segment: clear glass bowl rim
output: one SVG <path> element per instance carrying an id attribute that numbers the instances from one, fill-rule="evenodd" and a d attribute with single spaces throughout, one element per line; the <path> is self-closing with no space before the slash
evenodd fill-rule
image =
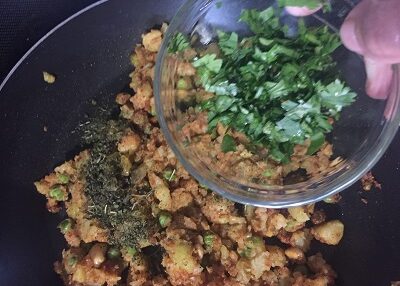
<path id="1" fill-rule="evenodd" d="M 218 0 L 187 0 L 181 7 L 173 18 L 164 37 L 164 39 L 157 57 L 155 71 L 154 90 L 156 110 L 157 115 L 160 126 L 168 144 L 185 169 L 201 184 L 205 186 L 228 199 L 239 203 L 263 207 L 274 208 L 284 208 L 314 203 L 336 194 L 349 187 L 357 181 L 375 165 L 383 155 L 396 135 L 397 130 L 400 123 L 400 65 L 395 65 L 394 68 L 395 79 L 392 87 L 395 93 L 395 97 L 393 101 L 393 115 L 390 120 L 386 120 L 384 125 L 377 140 L 371 143 L 368 154 L 354 167 L 347 170 L 341 170 L 344 172 L 340 177 L 333 180 L 321 186 L 316 189 L 310 188 L 310 180 L 304 182 L 291 185 L 273 187 L 246 183 L 248 184 L 239 183 L 228 180 L 217 182 L 204 177 L 200 173 L 185 157 L 181 149 L 176 143 L 169 128 L 165 119 L 161 94 L 161 78 L 164 60 L 166 55 L 169 42 L 179 27 L 181 19 L 185 19 L 185 15 L 196 5 L 200 2 L 204 3 L 204 8 Z M 272 200 L 270 198 L 273 191 L 280 191 L 272 195 Z M 227 187 L 221 186 L 228 183 Z M 268 191 L 268 197 L 264 194 Z M 290 195 L 282 195 L 282 192 Z M 297 195 L 292 192 L 298 192 Z"/>

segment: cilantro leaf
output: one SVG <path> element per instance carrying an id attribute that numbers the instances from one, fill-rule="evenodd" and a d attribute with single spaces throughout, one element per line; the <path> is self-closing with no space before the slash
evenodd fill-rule
<path id="1" fill-rule="evenodd" d="M 232 54 L 238 47 L 238 34 L 234 32 L 233 32 L 229 35 L 226 33 L 221 31 L 217 31 L 219 40 L 218 44 L 223 53 L 226 55 Z"/>
<path id="2" fill-rule="evenodd" d="M 193 62 L 193 65 L 195 68 L 204 67 L 211 72 L 216 73 L 217 73 L 220 71 L 222 64 L 222 59 L 216 59 L 216 54 L 207 54 L 202 57 L 198 59 Z"/>
<path id="3" fill-rule="evenodd" d="M 217 112 L 223 112 L 230 108 L 235 101 L 235 99 L 231 97 L 227 96 L 218 96 L 215 102 L 215 108 Z"/>
<path id="4" fill-rule="evenodd" d="M 307 155 L 312 155 L 317 151 L 318 151 L 325 141 L 325 137 L 323 133 L 322 132 L 318 132 L 314 134 L 313 134 L 310 139 L 311 141 L 307 151 Z"/>
<path id="5" fill-rule="evenodd" d="M 236 151 L 236 143 L 233 137 L 227 134 L 223 137 L 223 139 L 221 145 L 221 151 L 225 153 L 232 151 Z"/>
<path id="6" fill-rule="evenodd" d="M 285 82 L 282 80 L 278 81 L 280 82 L 272 82 L 268 81 L 264 83 L 263 87 L 267 90 L 270 95 L 269 99 L 276 99 L 281 98 L 287 95 L 288 95 L 289 91 L 287 87 Z"/>
<path id="7" fill-rule="evenodd" d="M 284 117 L 284 118 L 277 122 L 276 125 L 280 130 L 282 130 L 286 137 L 290 138 L 293 142 L 296 137 L 300 137 L 302 139 L 298 140 L 301 142 L 304 141 L 304 133 L 300 125 L 299 121 L 297 121 L 293 120 L 288 117 Z"/>
<path id="8" fill-rule="evenodd" d="M 218 96 L 221 95 L 227 95 L 236 96 L 238 92 L 237 85 L 233 83 L 229 83 L 228 81 L 222 81 L 224 82 L 220 82 L 213 85 L 206 84 L 204 87 L 206 91 L 211 92 Z"/>
<path id="9" fill-rule="evenodd" d="M 285 112 L 286 117 L 290 118 L 294 120 L 299 120 L 310 114 L 319 114 L 320 112 L 320 108 L 319 104 L 315 103 L 314 103 L 310 100 L 306 102 L 302 102 L 298 103 L 297 103 L 290 100 L 283 102 L 281 105 L 284 110 L 286 110 L 286 114 Z"/>
<path id="10" fill-rule="evenodd" d="M 332 125 L 330 124 L 325 116 L 320 114 L 321 115 L 315 116 L 315 118 L 314 119 L 319 129 L 320 129 L 324 132 L 328 132 L 332 131 Z"/>
<path id="11" fill-rule="evenodd" d="M 357 93 L 351 92 L 350 88 L 347 87 L 338 79 L 326 86 L 320 86 L 319 89 L 321 100 L 322 106 L 326 108 L 328 113 L 332 116 L 336 117 L 341 110 L 345 107 L 349 105 L 354 102 Z"/>
<path id="12" fill-rule="evenodd" d="M 220 71 L 223 62 L 222 59 L 217 59 L 215 54 L 207 54 L 202 57 L 197 59 L 192 63 L 195 68 L 197 68 L 197 74 L 199 75 L 201 83 L 202 83 L 204 87 L 205 85 L 209 84 L 211 78 Z"/>
<path id="13" fill-rule="evenodd" d="M 283 150 L 282 152 L 278 146 L 274 146 L 272 144 L 269 150 L 269 157 L 278 162 L 286 163 L 290 162 L 290 155 L 288 154 Z"/>
<path id="14" fill-rule="evenodd" d="M 171 40 L 168 47 L 168 52 L 171 53 L 181 52 L 190 47 L 190 44 L 186 36 L 185 37 L 182 33 L 178 33 L 174 35 Z"/>
<path id="15" fill-rule="evenodd" d="M 264 46 L 269 46 L 273 43 L 275 42 L 271 39 L 268 39 L 261 37 L 259 39 L 260 44 Z"/>
<path id="16" fill-rule="evenodd" d="M 240 17 L 239 21 L 244 22 L 248 25 L 251 31 L 255 33 L 262 33 L 268 30 L 269 27 L 275 30 L 279 28 L 279 19 L 273 14 L 275 13 L 272 7 L 270 7 L 265 10 L 259 11 L 255 9 L 243 10 Z"/>

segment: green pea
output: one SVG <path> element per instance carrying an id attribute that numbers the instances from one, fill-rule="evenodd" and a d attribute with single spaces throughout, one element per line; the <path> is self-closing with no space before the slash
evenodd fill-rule
<path id="1" fill-rule="evenodd" d="M 207 186 L 203 184 L 200 184 L 199 182 L 199 186 L 204 189 L 207 190 L 209 189 L 208 186 Z"/>
<path id="2" fill-rule="evenodd" d="M 182 78 L 178 80 L 177 85 L 177 89 L 182 90 L 187 90 L 189 87 L 186 80 Z"/>
<path id="3" fill-rule="evenodd" d="M 130 60 L 132 65 L 136 67 L 138 66 L 138 59 L 136 55 L 134 53 L 132 56 L 131 54 Z"/>
<path id="4" fill-rule="evenodd" d="M 107 257 L 110 259 L 117 259 L 121 257 L 121 253 L 119 249 L 115 247 L 110 247 L 107 252 Z"/>
<path id="5" fill-rule="evenodd" d="M 78 261 L 78 258 L 77 257 L 73 255 L 73 256 L 68 257 L 67 260 L 67 265 L 71 267 L 74 267 Z"/>
<path id="6" fill-rule="evenodd" d="M 328 197 L 323 200 L 325 203 L 331 204 L 335 203 L 334 199 L 332 197 Z"/>
<path id="7" fill-rule="evenodd" d="M 166 227 L 171 223 L 172 219 L 171 215 L 169 213 L 165 212 L 161 212 L 159 216 L 159 222 L 161 227 L 164 228 Z"/>
<path id="8" fill-rule="evenodd" d="M 203 237 L 203 241 L 205 246 L 210 247 L 212 247 L 216 238 L 216 236 L 210 232 L 206 233 Z"/>
<path id="9" fill-rule="evenodd" d="M 153 104 L 151 107 L 150 115 L 151 113 L 152 116 L 156 116 L 157 115 L 156 108 Z"/>
<path id="10" fill-rule="evenodd" d="M 127 250 L 128 255 L 132 256 L 132 257 L 136 255 L 137 253 L 137 249 L 134 247 L 128 247 Z"/>
<path id="11" fill-rule="evenodd" d="M 61 222 L 58 226 L 58 227 L 63 234 L 64 234 L 70 230 L 71 230 L 72 226 L 72 220 L 70 219 L 65 219 L 65 220 Z"/>
<path id="12" fill-rule="evenodd" d="M 247 239 L 246 238 L 245 246 L 240 255 L 247 258 L 251 258 L 255 256 L 255 255 L 263 250 L 264 246 L 264 242 L 262 238 L 257 236 L 254 236 Z"/>
<path id="13" fill-rule="evenodd" d="M 164 169 L 163 175 L 164 179 L 168 181 L 174 181 L 176 178 L 176 174 L 175 176 L 176 171 L 175 169 L 171 170 L 172 169 L 166 169 L 165 171 Z"/>
<path id="14" fill-rule="evenodd" d="M 64 174 L 60 174 L 59 173 L 58 178 L 59 183 L 63 184 L 67 184 L 68 183 L 70 179 L 68 175 Z"/>
<path id="15" fill-rule="evenodd" d="M 64 201 L 65 199 L 64 193 L 60 187 L 55 187 L 51 188 L 51 189 L 49 193 L 50 198 L 52 198 L 58 201 Z"/>
<path id="16" fill-rule="evenodd" d="M 243 257 L 247 258 L 251 258 L 253 255 L 253 249 L 251 247 L 247 246 L 246 246 L 245 247 L 240 254 Z"/>
<path id="17" fill-rule="evenodd" d="M 274 175 L 274 171 L 270 169 L 267 169 L 263 174 L 263 176 L 268 177 L 272 177 Z"/>
<path id="18" fill-rule="evenodd" d="M 335 195 L 328 197 L 324 199 L 324 202 L 330 204 L 335 204 L 339 202 L 341 198 L 342 197 L 338 194 L 335 194 Z"/>

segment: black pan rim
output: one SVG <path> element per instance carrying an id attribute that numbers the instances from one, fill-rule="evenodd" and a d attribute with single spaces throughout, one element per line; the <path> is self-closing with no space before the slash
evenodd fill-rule
<path id="1" fill-rule="evenodd" d="M 8 73 L 0 85 L 0 94 L 6 85 L 9 80 L 13 75 L 15 72 L 21 65 L 30 55 L 30 54 L 46 40 L 57 31 L 68 23 L 86 12 L 95 8 L 110 1 L 111 0 L 99 0 L 80 10 L 67 18 L 54 27 L 49 31 L 41 38 L 30 48 L 28 50 L 17 62 Z"/>

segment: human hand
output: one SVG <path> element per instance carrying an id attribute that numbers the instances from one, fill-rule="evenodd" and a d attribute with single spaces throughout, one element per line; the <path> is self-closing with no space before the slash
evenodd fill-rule
<path id="1" fill-rule="evenodd" d="M 367 76 L 366 91 L 368 95 L 374 98 L 385 99 L 390 91 L 393 75 L 392 64 L 400 63 L 400 1 L 396 0 L 363 0 L 351 11 L 345 20 L 341 28 L 340 33 L 343 44 L 349 49 L 364 56 L 364 60 L 366 68 Z"/>
<path id="2" fill-rule="evenodd" d="M 343 44 L 349 49 L 363 56 L 367 74 L 366 91 L 369 96 L 380 99 L 385 99 L 390 91 L 393 75 L 392 64 L 400 63 L 400 0 L 363 0 L 351 11 L 345 20 L 341 28 L 340 33 Z M 311 10 L 305 7 L 286 7 L 287 12 L 295 16 L 306 16 L 318 11 L 321 7 Z"/>

